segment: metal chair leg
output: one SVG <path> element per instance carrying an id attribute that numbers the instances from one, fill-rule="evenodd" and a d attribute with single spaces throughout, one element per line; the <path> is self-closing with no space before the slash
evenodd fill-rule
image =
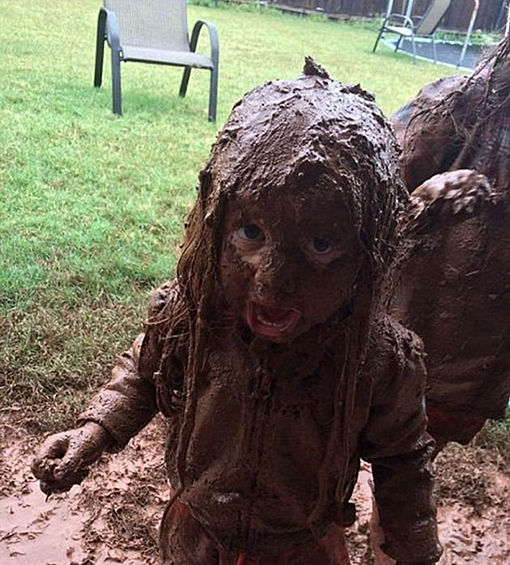
<path id="1" fill-rule="evenodd" d="M 184 70 L 180 88 L 179 93 L 180 97 L 185 97 L 186 94 L 189 81 L 191 72 L 191 67 L 187 66 Z"/>
<path id="2" fill-rule="evenodd" d="M 112 75 L 112 89 L 113 109 L 113 113 L 117 115 L 122 115 L 121 88 L 120 54 L 117 50 L 113 49 L 111 51 Z"/>
<path id="3" fill-rule="evenodd" d="M 102 85 L 102 81 L 104 54 L 104 46 L 106 39 L 106 35 L 105 31 L 106 27 L 106 20 L 107 14 L 104 9 L 101 9 L 98 16 L 97 28 L 96 45 L 95 70 L 94 73 L 94 86 L 98 88 Z"/>
<path id="4" fill-rule="evenodd" d="M 210 87 L 209 105 L 208 118 L 209 121 L 214 122 L 216 121 L 217 97 L 218 85 L 218 76 L 219 74 L 218 69 L 218 65 L 214 65 L 216 66 L 211 70 Z"/>
<path id="5" fill-rule="evenodd" d="M 381 28 L 378 35 L 375 43 L 373 48 L 373 52 L 375 52 L 379 42 L 384 30 L 384 28 Z"/>

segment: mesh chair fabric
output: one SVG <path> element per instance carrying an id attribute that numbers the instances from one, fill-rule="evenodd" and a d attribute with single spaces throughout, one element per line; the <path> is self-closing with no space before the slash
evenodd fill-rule
<path id="1" fill-rule="evenodd" d="M 180 66 L 187 66 L 195 68 L 202 68 L 213 69 L 213 64 L 210 58 L 205 55 L 198 53 L 154 49 L 150 48 L 128 47 L 123 48 L 123 61 L 129 61 L 152 62 Z"/>
<path id="2" fill-rule="evenodd" d="M 128 46 L 161 50 L 184 51 L 189 53 L 189 46 L 187 28 L 186 0 L 104 0 L 104 7 L 115 12 L 119 28 L 121 44 L 124 49 Z"/>

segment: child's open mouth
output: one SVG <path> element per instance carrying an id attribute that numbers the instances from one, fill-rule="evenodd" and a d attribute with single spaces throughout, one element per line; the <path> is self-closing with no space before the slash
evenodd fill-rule
<path id="1" fill-rule="evenodd" d="M 283 337 L 283 335 L 291 333 L 297 324 L 301 315 L 299 311 L 292 308 L 284 308 L 268 306 L 249 301 L 247 305 L 246 320 L 248 325 L 253 332 L 258 335 L 271 338 Z"/>

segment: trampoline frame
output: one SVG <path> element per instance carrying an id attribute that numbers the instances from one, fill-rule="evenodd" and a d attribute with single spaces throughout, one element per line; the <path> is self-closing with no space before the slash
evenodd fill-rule
<path id="1" fill-rule="evenodd" d="M 465 39 L 459 60 L 456 66 L 461 67 L 464 61 L 467 49 L 470 43 L 470 40 L 480 5 L 479 0 L 473 0 L 473 8 Z M 406 18 L 411 18 L 414 5 L 414 0 L 407 0 L 405 14 Z M 386 18 L 391 14 L 394 0 L 388 0 L 386 14 Z M 510 27 L 510 9 L 508 11 L 506 30 L 507 35 Z"/>

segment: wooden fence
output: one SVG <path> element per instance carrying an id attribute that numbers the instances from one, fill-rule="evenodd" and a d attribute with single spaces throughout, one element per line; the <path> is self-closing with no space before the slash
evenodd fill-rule
<path id="1" fill-rule="evenodd" d="M 294 9 L 315 12 L 322 12 L 333 15 L 365 17 L 379 17 L 386 14 L 387 0 L 272 0 L 278 6 L 288 6 Z M 480 6 L 474 29 L 480 29 L 486 31 L 494 31 L 503 27 L 506 22 L 506 7 L 509 0 L 480 0 Z M 461 31 L 465 31 L 469 24 L 474 4 L 473 0 L 453 0 L 450 8 L 441 23 L 441 28 Z M 419 15 L 424 13 L 431 0 L 415 0 L 412 14 Z M 392 12 L 401 13 L 405 11 L 406 0 L 394 0 Z"/>

